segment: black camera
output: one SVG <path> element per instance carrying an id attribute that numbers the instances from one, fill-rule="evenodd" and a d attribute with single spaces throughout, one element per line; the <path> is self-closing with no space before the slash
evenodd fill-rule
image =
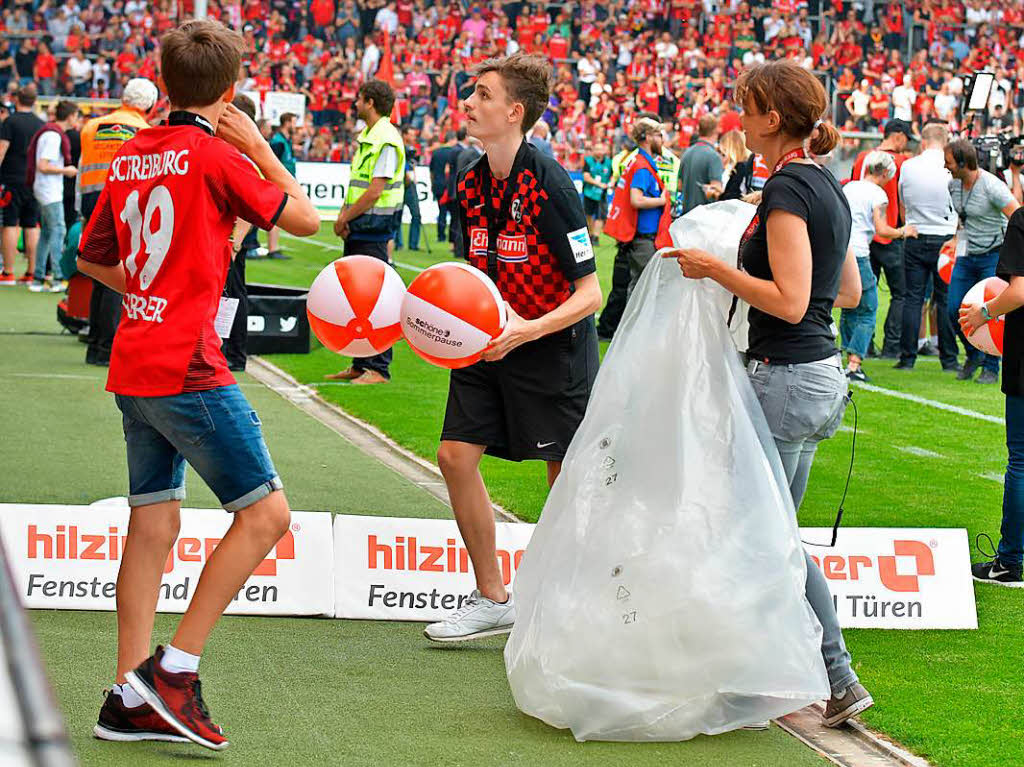
<path id="1" fill-rule="evenodd" d="M 1000 135 L 986 135 L 972 139 L 972 143 L 976 151 L 978 158 L 979 167 L 997 175 L 1007 168 L 1024 166 L 1024 137 Z"/>

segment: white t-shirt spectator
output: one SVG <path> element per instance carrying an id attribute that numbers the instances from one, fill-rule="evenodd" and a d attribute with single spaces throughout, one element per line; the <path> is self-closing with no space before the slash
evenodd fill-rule
<path id="1" fill-rule="evenodd" d="M 577 70 L 580 82 L 589 83 L 593 83 L 597 74 L 600 70 L 600 66 L 592 57 L 586 56 L 579 59 L 577 66 Z"/>
<path id="2" fill-rule="evenodd" d="M 367 45 L 361 61 L 361 69 L 364 79 L 370 79 L 376 72 L 379 66 L 380 60 L 380 49 L 372 42 Z"/>
<path id="3" fill-rule="evenodd" d="M 906 211 L 906 224 L 915 226 L 921 235 L 933 235 L 950 237 L 956 232 L 957 216 L 953 208 L 948 186 L 951 176 L 944 166 L 944 152 L 940 149 L 929 149 L 904 162 L 900 169 L 898 193 Z"/>
<path id="4" fill-rule="evenodd" d="M 851 111 L 854 117 L 858 118 L 867 116 L 869 111 L 870 95 L 864 90 L 856 89 L 850 95 L 852 107 Z"/>
<path id="5" fill-rule="evenodd" d="M 668 41 L 659 40 L 655 45 L 655 51 L 658 59 L 673 59 L 678 55 L 679 51 L 678 46 L 670 40 Z"/>
<path id="6" fill-rule="evenodd" d="M 399 23 L 398 17 L 394 10 L 386 6 L 378 10 L 374 23 L 376 27 L 389 33 L 389 35 L 393 35 L 397 30 Z"/>
<path id="7" fill-rule="evenodd" d="M 93 66 L 91 60 L 84 58 L 73 57 L 67 60 L 67 72 L 74 85 L 91 82 Z"/>
<path id="8" fill-rule="evenodd" d="M 888 198 L 883 189 L 871 181 L 859 180 L 847 183 L 843 189 L 851 210 L 852 221 L 850 247 L 858 258 L 870 258 L 870 244 L 876 233 L 873 216 L 875 208 L 888 206 Z"/>
<path id="9" fill-rule="evenodd" d="M 786 21 L 781 16 L 777 18 L 770 16 L 765 19 L 763 24 L 764 34 L 764 38 L 766 43 L 780 34 L 785 27 Z"/>
<path id="10" fill-rule="evenodd" d="M 36 144 L 36 172 L 33 185 L 33 193 L 41 206 L 63 201 L 63 175 L 59 174 L 43 173 L 40 169 L 40 160 L 45 159 L 52 165 L 60 168 L 64 168 L 60 136 L 56 131 L 50 130 L 41 134 Z"/>
<path id="11" fill-rule="evenodd" d="M 893 113 L 893 118 L 911 122 L 913 114 L 913 107 L 917 98 L 917 93 L 912 86 L 900 85 L 893 89 L 892 95 Z"/>
<path id="12" fill-rule="evenodd" d="M 940 119 L 947 121 L 953 117 L 957 103 L 957 98 L 952 93 L 940 93 L 934 97 L 934 106 L 937 114 Z"/>
<path id="13" fill-rule="evenodd" d="M 612 86 L 607 83 L 602 84 L 595 82 L 591 84 L 590 97 L 590 102 L 588 106 L 592 108 L 600 102 L 600 97 L 602 93 L 607 93 L 610 95 L 612 91 Z"/>

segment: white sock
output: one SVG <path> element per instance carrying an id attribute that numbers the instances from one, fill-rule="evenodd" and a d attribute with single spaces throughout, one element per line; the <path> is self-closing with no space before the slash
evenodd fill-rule
<path id="1" fill-rule="evenodd" d="M 919 338 L 918 343 L 918 349 L 921 349 L 925 344 L 929 342 L 929 340 L 926 336 L 925 338 Z"/>
<path id="2" fill-rule="evenodd" d="M 114 684 L 113 691 L 121 696 L 123 705 L 127 708 L 135 708 L 142 705 L 145 701 L 139 695 L 128 683 L 121 685 Z"/>
<path id="3" fill-rule="evenodd" d="M 161 667 L 166 671 L 174 673 L 190 672 L 194 673 L 198 672 L 200 656 L 187 653 L 176 648 L 171 645 L 167 645 L 164 649 L 164 652 L 160 662 Z"/>
<path id="4" fill-rule="evenodd" d="M 934 336 L 929 336 L 929 342 L 933 347 L 937 347 L 938 345 L 938 339 L 937 335 L 932 335 Z"/>

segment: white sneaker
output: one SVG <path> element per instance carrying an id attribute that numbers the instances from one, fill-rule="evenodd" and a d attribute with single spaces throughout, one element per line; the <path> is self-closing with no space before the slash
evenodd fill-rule
<path id="1" fill-rule="evenodd" d="M 56 280 L 50 284 L 48 288 L 50 293 L 62 293 L 66 291 L 68 286 L 67 282 L 63 280 Z"/>
<path id="2" fill-rule="evenodd" d="M 770 729 L 771 722 L 768 720 L 763 720 L 765 721 L 753 722 L 744 726 L 740 729 L 751 731 L 764 731 Z"/>
<path id="3" fill-rule="evenodd" d="M 462 606 L 442 621 L 428 625 L 423 631 L 426 638 L 438 642 L 459 642 L 510 633 L 515 620 L 515 610 L 511 593 L 505 603 L 498 603 L 481 595 L 478 590 L 474 590 Z"/>
<path id="4" fill-rule="evenodd" d="M 33 282 L 29 284 L 28 289 L 31 292 L 36 293 L 43 292 L 47 292 L 48 290 L 47 286 L 44 282 L 33 280 Z"/>

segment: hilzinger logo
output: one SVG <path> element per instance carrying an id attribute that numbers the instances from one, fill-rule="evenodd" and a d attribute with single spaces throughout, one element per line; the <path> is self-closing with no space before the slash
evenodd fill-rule
<path id="1" fill-rule="evenodd" d="M 370 570 L 402 570 L 444 573 L 467 573 L 469 569 L 468 550 L 463 546 L 459 546 L 454 538 L 447 538 L 444 546 L 428 546 L 420 545 L 416 536 L 394 536 L 393 543 L 386 542 L 371 534 L 367 536 L 367 565 Z M 513 572 L 518 570 L 526 549 L 511 551 L 498 549 L 497 558 L 502 574 L 503 582 L 506 586 L 510 584 Z"/>
<path id="2" fill-rule="evenodd" d="M 910 540 L 895 540 L 894 545 L 894 556 L 877 556 L 877 568 L 879 579 L 884 587 L 893 592 L 920 592 L 920 576 L 935 576 L 934 558 L 930 547 L 922 541 Z M 871 556 L 857 555 L 850 556 L 830 555 L 820 560 L 812 555 L 813 559 L 828 580 L 860 581 L 861 570 L 875 566 L 875 560 Z M 915 572 L 911 574 L 901 574 L 897 572 L 896 557 L 915 557 Z"/>
<path id="3" fill-rule="evenodd" d="M 57 525 L 53 532 L 41 533 L 35 525 L 28 525 L 26 537 L 27 559 L 117 561 L 121 558 L 127 536 L 117 526 L 110 526 L 105 534 L 81 533 L 76 525 Z M 168 556 L 164 569 L 165 574 L 172 573 L 176 560 L 183 563 L 204 563 L 220 542 L 221 538 L 201 538 L 181 537 L 176 542 Z M 277 560 L 295 560 L 295 542 L 293 532 L 289 529 L 278 542 L 270 556 L 262 561 L 253 571 L 253 575 L 277 576 Z"/>

